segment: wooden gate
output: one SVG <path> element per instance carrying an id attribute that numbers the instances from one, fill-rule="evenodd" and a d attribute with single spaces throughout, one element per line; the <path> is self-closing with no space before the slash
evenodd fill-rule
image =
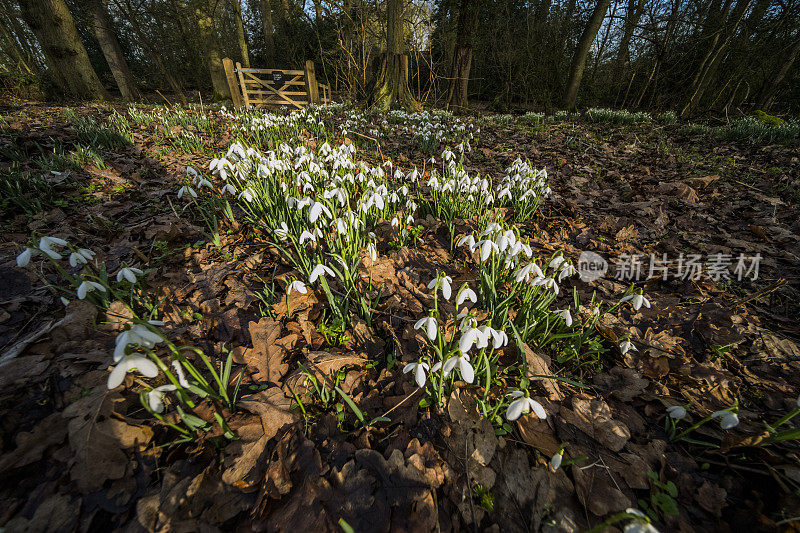
<path id="1" fill-rule="evenodd" d="M 237 62 L 234 67 L 232 60 L 224 57 L 223 64 L 235 109 L 243 107 L 277 105 L 288 105 L 299 109 L 310 103 L 320 104 L 329 103 L 331 99 L 330 86 L 318 83 L 316 79 L 313 61 L 306 61 L 305 70 L 262 69 L 244 68 Z"/>

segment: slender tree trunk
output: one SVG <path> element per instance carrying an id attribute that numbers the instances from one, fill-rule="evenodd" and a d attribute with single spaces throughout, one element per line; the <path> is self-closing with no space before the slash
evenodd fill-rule
<path id="1" fill-rule="evenodd" d="M 796 60 L 800 52 L 800 34 L 798 34 L 794 43 L 788 54 L 785 56 L 780 68 L 773 76 L 770 76 L 766 85 L 762 90 L 756 103 L 755 108 L 764 110 L 768 109 L 770 101 L 775 94 Z"/>
<path id="2" fill-rule="evenodd" d="M 123 6 L 120 0 L 113 0 L 115 6 L 122 12 L 129 22 L 134 33 L 147 51 L 161 74 L 166 80 L 173 92 L 184 106 L 188 106 L 188 101 L 178 81 L 165 66 L 160 54 L 156 48 L 141 28 L 130 5 Z"/>
<path id="3" fill-rule="evenodd" d="M 227 79 L 222 64 L 222 58 L 218 41 L 214 28 L 213 14 L 208 3 L 203 0 L 195 0 L 193 7 L 205 58 L 212 81 L 214 96 L 215 99 L 225 99 L 230 98 L 230 90 L 227 83 Z"/>
<path id="4" fill-rule="evenodd" d="M 103 53 L 118 87 L 124 99 L 131 101 L 139 97 L 139 93 L 114 31 L 111 19 L 108 14 L 104 0 L 93 0 L 91 6 L 93 17 L 94 31 Z"/>
<path id="5" fill-rule="evenodd" d="M 672 32 L 677 22 L 680 4 L 680 0 L 673 0 L 672 8 L 663 39 L 660 46 L 657 51 L 655 60 L 651 69 L 647 80 L 643 86 L 635 103 L 635 107 L 639 107 L 650 85 L 657 73 L 661 62 L 665 56 Z"/>
<path id="6" fill-rule="evenodd" d="M 630 43 L 636 28 L 644 12 L 645 4 L 645 0 L 629 0 L 623 31 L 622 37 L 620 41 L 617 58 L 618 63 L 625 64 L 630 61 Z"/>
<path id="7" fill-rule="evenodd" d="M 450 72 L 450 78 L 446 104 L 446 108 L 452 108 L 462 110 L 468 108 L 468 84 L 473 51 L 473 38 L 477 25 L 480 8 L 479 0 L 460 0 L 456 41 L 453 53 L 453 60 Z"/>
<path id="8" fill-rule="evenodd" d="M 14 67 L 20 71 L 32 72 L 24 57 L 23 53 L 14 37 L 7 31 L 5 26 L 0 24 L 0 37 L 4 46 L 0 47 L 7 54 Z"/>
<path id="9" fill-rule="evenodd" d="M 22 17 L 36 36 L 51 65 L 58 73 L 56 79 L 64 93 L 74 96 L 103 100 L 108 96 L 91 64 L 87 53 L 80 39 L 73 20 L 64 0 L 20 0 Z"/>
<path id="10" fill-rule="evenodd" d="M 36 47 L 31 42 L 29 38 L 30 31 L 25 29 L 19 20 L 18 14 L 14 12 L 0 12 L 0 25 L 4 25 L 8 31 L 9 37 L 15 40 L 24 56 L 26 62 L 28 66 L 36 70 L 41 70 L 43 65 L 40 59 L 41 56 Z"/>
<path id="11" fill-rule="evenodd" d="M 234 12 L 236 22 L 237 38 L 242 60 L 242 65 L 246 68 L 250 68 L 250 63 L 248 49 L 244 27 L 242 13 L 241 0 L 231 0 Z"/>
<path id="12" fill-rule="evenodd" d="M 265 55 L 266 67 L 271 69 L 275 64 L 275 50 L 274 29 L 272 15 L 272 10 L 270 0 L 260 0 L 260 4 L 262 16 L 262 25 L 265 41 Z"/>
<path id="13" fill-rule="evenodd" d="M 406 109 L 417 110 L 421 109 L 420 105 L 413 97 L 408 84 L 409 65 L 408 55 L 404 53 L 404 16 L 405 0 L 387 0 L 387 49 L 382 57 L 371 99 L 373 107 L 387 112 L 393 104 L 397 104 Z"/>
<path id="14" fill-rule="evenodd" d="M 321 0 L 314 0 L 315 16 L 315 22 L 317 23 L 321 22 L 323 14 L 322 9 L 322 4 Z"/>
<path id="15" fill-rule="evenodd" d="M 610 4 L 611 0 L 599 0 L 596 4 L 590 19 L 579 41 L 572 60 L 568 82 L 562 104 L 566 108 L 575 108 L 578 91 L 585 67 L 586 60 L 592 43 L 598 32 Z"/>

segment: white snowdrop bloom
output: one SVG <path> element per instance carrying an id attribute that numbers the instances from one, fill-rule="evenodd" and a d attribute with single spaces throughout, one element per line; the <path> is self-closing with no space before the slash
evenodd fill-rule
<path id="1" fill-rule="evenodd" d="M 625 512 L 637 516 L 632 521 L 625 526 L 622 533 L 660 533 L 650 522 L 648 517 L 640 511 L 629 507 Z"/>
<path id="2" fill-rule="evenodd" d="M 84 280 L 78 287 L 76 292 L 79 299 L 84 300 L 88 293 L 97 290 L 101 292 L 106 292 L 106 288 L 101 284 L 96 282 Z"/>
<path id="3" fill-rule="evenodd" d="M 331 213 L 329 209 L 321 202 L 314 202 L 309 211 L 309 219 L 311 223 L 315 223 L 319 216 L 324 213 L 327 218 L 333 218 Z"/>
<path id="4" fill-rule="evenodd" d="M 620 342 L 618 346 L 623 356 L 630 351 L 639 351 L 631 341 L 626 339 Z"/>
<path id="5" fill-rule="evenodd" d="M 474 303 L 478 302 L 477 301 L 477 295 L 471 288 L 467 287 L 461 291 L 458 296 L 456 305 L 457 307 L 461 306 L 464 301 L 468 299 Z"/>
<path id="6" fill-rule="evenodd" d="M 429 316 L 421 319 L 416 322 L 414 326 L 414 330 L 424 329 L 426 335 L 431 341 L 435 340 L 438 334 L 438 323 L 434 317 Z"/>
<path id="7" fill-rule="evenodd" d="M 53 246 L 66 246 L 68 242 L 63 239 L 55 237 L 44 236 L 40 238 L 38 247 L 41 252 L 47 255 L 52 259 L 57 260 L 61 260 L 61 254 L 57 252 L 52 249 Z"/>
<path id="8" fill-rule="evenodd" d="M 60 300 L 65 307 L 69 305 L 70 301 L 66 298 L 62 296 L 61 298 L 60 296 Z"/>
<path id="9" fill-rule="evenodd" d="M 564 320 L 567 327 L 569 327 L 572 325 L 573 321 L 569 308 L 564 310 L 557 310 L 553 312 L 554 314 L 558 315 Z"/>
<path id="10" fill-rule="evenodd" d="M 648 308 L 652 307 L 649 300 L 641 294 L 632 294 L 622 298 L 619 303 L 623 303 L 630 300 L 634 309 L 638 311 L 643 305 Z"/>
<path id="11" fill-rule="evenodd" d="M 274 230 L 276 237 L 282 241 L 285 241 L 288 237 L 289 229 L 285 222 L 281 222 L 279 227 Z"/>
<path id="12" fill-rule="evenodd" d="M 711 416 L 713 418 L 720 418 L 720 425 L 723 430 L 727 430 L 737 426 L 739 422 L 738 414 L 731 411 L 724 410 L 714 412 Z"/>
<path id="13" fill-rule="evenodd" d="M 252 202 L 255 197 L 255 193 L 250 188 L 246 188 L 238 195 L 238 199 L 245 199 L 248 203 Z"/>
<path id="14" fill-rule="evenodd" d="M 196 192 L 192 187 L 188 186 L 184 186 L 179 189 L 179 190 L 177 195 L 178 199 L 182 198 L 184 194 L 187 194 L 192 197 L 195 198 L 198 196 Z"/>
<path id="15" fill-rule="evenodd" d="M 559 255 L 559 256 L 554 257 L 550 262 L 548 266 L 551 269 L 555 269 L 559 268 L 562 263 L 565 262 L 565 258 L 563 256 Z"/>
<path id="16" fill-rule="evenodd" d="M 331 276 L 335 276 L 334 271 L 328 267 L 322 264 L 318 264 L 312 271 L 309 277 L 309 282 L 314 283 L 320 276 L 324 276 L 326 275 Z"/>
<path id="17" fill-rule="evenodd" d="M 435 293 L 437 290 L 441 288 L 442 294 L 445 299 L 449 301 L 452 294 L 452 287 L 451 289 L 452 277 L 445 275 L 443 276 L 438 276 L 429 282 L 428 289 L 433 289 Z"/>
<path id="18" fill-rule="evenodd" d="M 173 360 L 171 364 L 177 376 L 179 384 L 184 388 L 189 388 L 190 384 L 187 380 L 184 373 L 183 368 L 178 361 Z"/>
<path id="19" fill-rule="evenodd" d="M 544 278 L 541 284 L 543 286 L 554 292 L 557 296 L 559 294 L 560 290 L 558 285 L 555 279 L 547 277 L 549 278 Z"/>
<path id="20" fill-rule="evenodd" d="M 393 217 L 390 223 L 391 227 L 395 228 L 399 226 L 400 222 L 397 216 Z"/>
<path id="21" fill-rule="evenodd" d="M 532 275 L 536 277 L 544 277 L 542 272 L 540 268 L 534 263 L 529 263 L 529 264 L 521 268 L 515 272 L 515 281 L 519 283 L 523 281 L 528 282 Z"/>
<path id="22" fill-rule="evenodd" d="M 119 361 L 124 355 L 126 347 L 133 344 L 149 349 L 162 342 L 163 338 L 160 334 L 153 331 L 142 324 L 135 324 L 129 329 L 122 332 L 117 336 L 115 341 L 116 347 L 113 355 L 114 361 Z"/>
<path id="23" fill-rule="evenodd" d="M 187 166 L 186 169 L 186 173 L 188 177 L 196 178 L 197 176 L 197 172 L 193 167 L 189 166 Z"/>
<path id="24" fill-rule="evenodd" d="M 575 275 L 577 271 L 572 264 L 565 264 L 562 268 L 557 278 L 560 283 L 564 278 Z"/>
<path id="25" fill-rule="evenodd" d="M 177 390 L 176 386 L 172 384 L 159 386 L 148 392 L 148 403 L 151 410 L 156 413 L 162 413 L 165 407 L 163 401 L 166 392 L 171 392 Z"/>
<path id="26" fill-rule="evenodd" d="M 232 185 L 232 184 L 228 183 L 222 188 L 222 193 L 227 194 L 235 195 L 237 192 L 236 188 Z"/>
<path id="27" fill-rule="evenodd" d="M 474 235 L 469 234 L 462 237 L 457 243 L 458 246 L 467 245 L 471 250 L 475 245 L 475 240 L 473 236 Z"/>
<path id="28" fill-rule="evenodd" d="M 307 289 L 306 284 L 299 280 L 294 280 L 287 288 L 287 295 L 291 294 L 292 291 L 296 291 L 302 294 L 307 294 Z"/>
<path id="29" fill-rule="evenodd" d="M 141 354 L 134 353 L 127 355 L 123 355 L 109 375 L 107 383 L 107 388 L 111 390 L 121 385 L 124 380 L 127 373 L 135 370 L 145 377 L 152 378 L 158 376 L 158 368 L 154 362 Z"/>
<path id="30" fill-rule="evenodd" d="M 474 370 L 469 361 L 469 356 L 464 354 L 451 357 L 442 366 L 444 377 L 448 376 L 457 365 L 464 381 L 471 384 L 474 380 Z"/>
<path id="31" fill-rule="evenodd" d="M 39 254 L 39 250 L 30 247 L 26 247 L 26 249 L 17 256 L 16 261 L 18 267 L 22 268 L 28 265 L 32 257 Z"/>
<path id="32" fill-rule="evenodd" d="M 408 373 L 412 371 L 414 372 L 415 381 L 419 388 L 423 388 L 425 385 L 427 377 L 426 373 L 429 369 L 429 365 L 425 363 L 409 363 L 403 368 L 403 373 Z"/>
<path id="33" fill-rule="evenodd" d="M 367 245 L 367 250 L 369 254 L 369 256 L 372 262 L 376 261 L 378 256 L 377 250 L 375 244 L 371 242 Z"/>
<path id="34" fill-rule="evenodd" d="M 492 252 L 498 252 L 499 250 L 497 245 L 494 241 L 487 239 L 476 242 L 471 248 L 472 251 L 478 250 L 481 262 L 484 262 L 490 258 Z"/>
<path id="35" fill-rule="evenodd" d="M 666 408 L 667 415 L 673 419 L 678 420 L 682 419 L 686 416 L 687 412 L 685 408 L 681 406 L 670 406 Z"/>
<path id="36" fill-rule="evenodd" d="M 312 233 L 307 230 L 304 230 L 301 234 L 300 236 L 299 243 L 301 246 L 307 240 L 309 240 L 313 242 L 316 242 L 316 236 Z"/>
<path id="37" fill-rule="evenodd" d="M 479 329 L 474 327 L 472 327 L 463 332 L 461 337 L 459 340 L 459 348 L 464 355 L 472 348 L 473 344 L 479 349 L 484 348 L 488 346 L 488 335 Z"/>
<path id="38" fill-rule="evenodd" d="M 118 282 L 121 282 L 124 278 L 132 284 L 135 284 L 137 281 L 137 276 L 143 275 L 143 271 L 137 268 L 131 267 L 123 267 L 117 274 L 116 278 Z"/>
<path id="39" fill-rule="evenodd" d="M 552 456 L 549 464 L 553 471 L 555 471 L 559 469 L 562 463 L 563 457 L 563 449 L 562 449 Z"/>
<path id="40" fill-rule="evenodd" d="M 93 251 L 83 248 L 71 253 L 69 259 L 69 263 L 72 267 L 76 267 L 79 265 L 85 265 L 86 263 L 94 258 L 95 254 Z"/>
<path id="41" fill-rule="evenodd" d="M 198 188 L 206 187 L 209 188 L 213 188 L 213 187 L 212 183 L 208 180 L 204 178 L 200 178 L 197 184 Z"/>
<path id="42" fill-rule="evenodd" d="M 483 325 L 478 328 L 487 338 L 492 340 L 492 345 L 494 349 L 498 349 L 508 344 L 509 340 L 507 335 L 504 331 L 500 330 L 496 330 L 487 325 Z"/>
<path id="43" fill-rule="evenodd" d="M 506 413 L 506 419 L 509 421 L 514 421 L 524 414 L 532 412 L 540 419 L 546 419 L 546 412 L 540 403 L 526 396 L 523 391 L 514 391 L 509 395 L 516 399 L 509 404 Z"/>

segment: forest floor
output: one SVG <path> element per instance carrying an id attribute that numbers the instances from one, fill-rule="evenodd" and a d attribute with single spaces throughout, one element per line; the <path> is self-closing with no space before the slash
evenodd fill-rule
<path id="1" fill-rule="evenodd" d="M 235 118 L 217 108 L 176 111 L 164 106 L 64 106 L 23 101 L 0 107 L 0 429 L 0 527 L 8 531 L 310 531 L 545 531 L 620 530 L 637 519 L 625 509 L 640 509 L 660 531 L 774 531 L 800 528 L 800 417 L 775 424 L 800 407 L 800 155 L 797 145 L 731 143 L 675 125 L 550 122 L 532 126 L 506 117 L 436 117 L 441 136 L 416 134 L 429 119 L 371 116 L 340 108 L 279 121 Z M 492 191 L 518 157 L 546 170 L 550 193 L 533 216 L 516 224 L 542 269 L 559 249 L 577 267 L 581 251 L 593 251 L 613 264 L 607 275 L 592 281 L 566 278 L 552 309 L 570 308 L 582 340 L 571 348 L 506 331 L 511 342 L 499 349 L 491 395 L 481 375 L 448 381 L 440 404 L 431 380 L 423 390 L 403 367 L 431 353 L 426 336 L 413 327 L 436 303 L 429 283 L 440 271 L 453 277 L 453 298 L 464 281 L 478 292 L 477 260 L 453 237 L 484 229 L 473 219 L 445 222 L 425 212 L 432 155 L 441 169 L 443 151 L 469 139 L 461 164 L 468 174 L 493 177 Z M 320 153 L 324 142 L 356 146 L 352 159 L 375 167 L 391 159 L 387 182 L 419 169 L 419 230 L 401 247 L 387 217 L 374 223 L 376 258 L 362 253 L 356 283 L 368 300 L 364 316 L 350 309 L 346 327 L 331 320 L 332 304 L 317 283 L 287 295 L 285 287 L 302 274 L 275 245 L 274 222 L 247 216 L 247 201 L 231 202 L 234 222 L 218 212 L 219 242 L 190 191 L 209 195 L 187 167 L 219 188 L 225 183 L 207 169 L 238 140 L 265 153 L 282 142 Z M 129 372 L 119 388 L 107 389 L 116 336 L 142 318 L 159 319 L 158 330 L 174 344 L 201 348 L 238 396 L 231 404 L 205 397 L 186 414 L 175 394 L 153 395 L 153 386 L 169 382 Z M 86 266 L 108 290 L 96 288 L 83 300 L 74 296 L 82 265 L 36 255 L 21 269 L 16 256 L 45 234 L 97 253 Z M 505 421 L 507 390 L 526 389 L 548 414 Z M 614 264 L 641 253 L 640 280 L 615 279 Z M 705 269 L 697 279 L 679 276 L 677 260 L 696 254 Z M 456 306 L 438 295 L 446 341 L 451 339 Z M 634 281 L 651 306 L 619 305 Z M 759 253 L 758 279 L 734 270 L 742 253 L 748 267 Z M 122 267 L 139 267 L 135 288 L 115 278 Z M 675 262 L 648 278 L 652 255 Z M 209 381 L 211 375 L 194 351 L 188 357 Z M 170 350 L 160 343 L 151 352 L 169 364 Z M 480 321 L 486 317 L 482 297 L 471 307 Z M 686 417 L 669 418 L 667 407 L 684 406 Z M 259 123 L 268 132 L 255 138 L 249 128 Z M 739 423 L 728 430 L 720 426 L 736 413 Z M 598 319 L 588 303 L 593 297 L 603 310 Z M 496 211 L 510 220 L 518 205 Z M 554 469 L 550 459 L 563 451 L 563 463 Z M 163 401 L 158 419 L 139 399 L 156 408 Z M 627 339 L 638 349 L 621 349 Z"/>

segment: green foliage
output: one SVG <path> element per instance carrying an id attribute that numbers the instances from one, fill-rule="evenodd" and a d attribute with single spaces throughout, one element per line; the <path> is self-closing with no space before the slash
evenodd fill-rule
<path id="1" fill-rule="evenodd" d="M 652 484 L 651 494 L 649 500 L 639 499 L 638 502 L 640 506 L 652 520 L 658 520 L 663 517 L 671 516 L 675 516 L 679 514 L 678 504 L 675 499 L 678 497 L 678 491 L 676 485 L 671 481 L 664 483 L 659 480 L 658 474 L 651 470 L 648 474 Z"/>
<path id="2" fill-rule="evenodd" d="M 40 212 L 51 204 L 56 195 L 52 186 L 41 177 L 33 174 L 20 172 L 18 168 L 13 167 L 8 171 L 0 172 L 0 213 L 2 213 L 2 219 L 11 218 L 21 212 L 30 215 Z"/>
<path id="3" fill-rule="evenodd" d="M 786 121 L 781 118 L 776 116 L 770 115 L 761 110 L 757 110 L 753 112 L 753 116 L 760 122 L 766 125 L 778 127 L 784 125 Z"/>

